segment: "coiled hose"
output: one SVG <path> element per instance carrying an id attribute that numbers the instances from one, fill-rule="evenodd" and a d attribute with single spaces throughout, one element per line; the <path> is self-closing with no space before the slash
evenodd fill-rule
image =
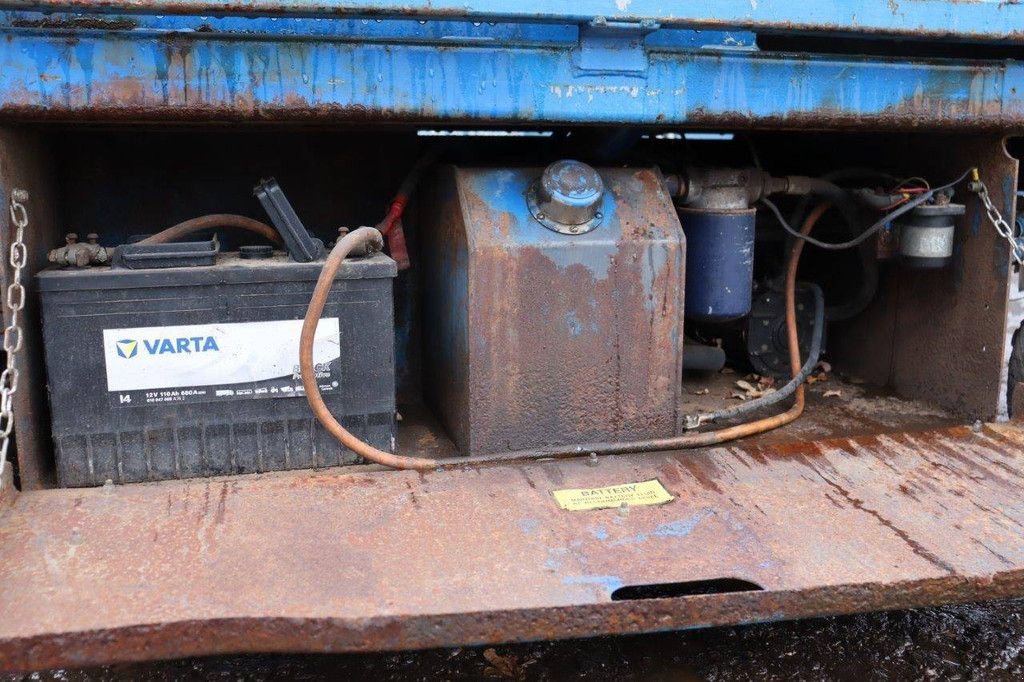
<path id="1" fill-rule="evenodd" d="M 802 240 L 795 241 L 789 258 L 785 282 L 787 340 L 791 371 L 795 381 L 793 405 L 783 413 L 741 424 L 707 432 L 692 432 L 675 437 L 618 443 L 603 442 L 544 448 L 454 459 L 446 461 L 425 458 L 401 456 L 379 450 L 351 434 L 331 415 L 319 391 L 313 365 L 313 338 L 333 281 L 346 256 L 356 247 L 365 244 L 377 252 L 384 246 L 380 231 L 364 226 L 343 237 L 331 251 L 317 281 L 302 327 L 299 356 L 302 381 L 308 402 L 318 421 L 343 445 L 365 459 L 392 468 L 425 470 L 441 468 L 456 468 L 492 462 L 509 462 L 590 454 L 603 455 L 651 452 L 710 446 L 772 430 L 793 422 L 804 412 L 805 402 L 803 379 L 804 375 L 800 360 L 795 305 L 796 275 L 803 244 Z M 805 220 L 801 233 L 807 235 L 819 219 L 832 206 L 828 201 L 816 206 Z M 770 403 L 763 399 L 749 403 L 752 410 Z"/>

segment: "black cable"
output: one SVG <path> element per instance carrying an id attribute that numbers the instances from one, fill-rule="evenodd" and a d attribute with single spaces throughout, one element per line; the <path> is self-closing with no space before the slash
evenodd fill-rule
<path id="1" fill-rule="evenodd" d="M 825 311 L 824 296 L 821 289 L 818 285 L 809 283 L 801 283 L 799 287 L 813 291 L 815 302 L 815 312 L 811 343 L 808 357 L 798 374 L 778 390 L 764 395 L 757 399 L 711 413 L 700 415 L 701 423 L 737 417 L 774 404 L 785 399 L 794 393 L 800 384 L 804 382 L 818 364 L 822 348 L 823 334 L 825 327 Z"/>
<path id="2" fill-rule="evenodd" d="M 866 242 L 857 248 L 862 272 L 857 292 L 848 300 L 827 305 L 825 315 L 829 322 L 849 319 L 859 314 L 869 305 L 876 295 L 879 277 L 877 259 L 874 245 Z M 832 183 L 862 179 L 880 179 L 895 185 L 899 178 L 875 169 L 860 167 L 845 167 L 825 173 L 819 178 Z M 846 200 L 837 204 L 849 235 L 857 235 L 859 228 L 860 214 L 853 202 L 851 194 L 846 194 Z M 789 225 L 801 225 L 814 197 L 809 194 L 801 197 L 789 219 Z M 892 199 L 880 204 L 879 208 L 886 208 L 898 199 Z"/>
<path id="3" fill-rule="evenodd" d="M 803 235 L 788 223 L 776 205 L 770 199 L 763 198 L 759 201 L 771 210 L 784 230 L 794 237 L 805 241 L 810 244 L 826 250 L 843 250 L 858 246 L 883 228 L 886 224 L 931 199 L 935 194 L 951 188 L 963 181 L 975 169 L 971 168 L 966 171 L 956 180 L 923 193 L 884 216 L 858 236 L 846 242 L 834 243 L 823 242 L 808 235 Z"/>
<path id="4" fill-rule="evenodd" d="M 894 184 L 898 181 L 896 177 L 888 173 L 865 167 L 845 167 L 825 173 L 818 178 L 834 183 L 868 178 L 875 179 L 882 179 Z M 798 225 L 802 223 L 806 214 L 810 209 L 813 197 L 809 194 L 801 196 L 794 210 L 791 214 L 789 220 L 789 225 Z M 879 206 L 879 208 L 888 206 L 893 200 Z M 856 225 L 851 223 L 850 228 L 856 229 Z M 842 216 L 847 220 L 847 213 Z"/>

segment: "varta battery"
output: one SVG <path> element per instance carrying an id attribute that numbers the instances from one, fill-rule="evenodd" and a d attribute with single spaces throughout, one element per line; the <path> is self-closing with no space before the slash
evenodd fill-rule
<path id="1" fill-rule="evenodd" d="M 59 483 L 64 486 L 102 485 L 105 481 L 128 482 L 339 465 L 359 460 L 317 422 L 303 394 L 298 355 L 302 321 L 322 264 L 323 245 L 303 234 L 319 248 L 296 257 L 292 242 L 283 234 L 290 253 L 252 246 L 235 253 L 214 253 L 191 244 L 173 244 L 161 254 L 143 245 L 115 250 L 111 266 L 45 270 L 38 275 L 50 401 Z M 319 388 L 330 411 L 356 436 L 380 449 L 394 451 L 395 389 L 392 282 L 397 273 L 396 262 L 381 253 L 347 260 L 335 280 L 314 338 L 314 362 Z"/>

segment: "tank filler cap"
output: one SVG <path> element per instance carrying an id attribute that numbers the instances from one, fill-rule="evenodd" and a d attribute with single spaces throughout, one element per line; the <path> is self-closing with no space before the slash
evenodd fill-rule
<path id="1" fill-rule="evenodd" d="M 599 226 L 603 218 L 602 207 L 604 196 L 604 184 L 598 172 L 588 165 L 574 160 L 560 160 L 547 166 L 539 179 L 532 184 L 527 193 L 527 200 L 530 211 L 534 218 L 545 227 L 561 234 L 574 235 L 586 234 Z"/>

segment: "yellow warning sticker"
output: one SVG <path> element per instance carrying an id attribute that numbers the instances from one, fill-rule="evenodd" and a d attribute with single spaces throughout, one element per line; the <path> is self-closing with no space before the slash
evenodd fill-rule
<path id="1" fill-rule="evenodd" d="M 662 504 L 672 501 L 673 497 L 664 487 L 658 479 L 597 488 L 554 490 L 553 495 L 560 508 L 569 511 L 581 511 L 597 509 L 616 508 L 625 504 L 629 506 Z"/>

